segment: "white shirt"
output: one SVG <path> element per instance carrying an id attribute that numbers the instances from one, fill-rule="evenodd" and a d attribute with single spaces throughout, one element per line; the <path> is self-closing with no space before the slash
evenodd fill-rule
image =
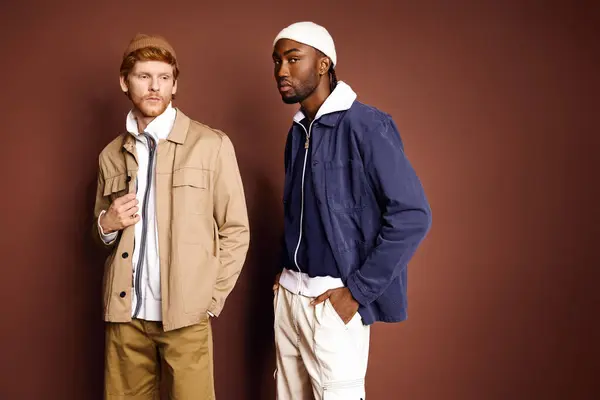
<path id="1" fill-rule="evenodd" d="M 138 301 L 142 302 L 137 318 L 152 321 L 162 321 L 159 250 L 158 243 L 158 233 L 156 221 L 155 196 L 155 172 L 156 158 L 153 167 L 152 176 L 154 176 L 147 207 L 147 213 L 146 254 L 142 269 L 141 286 L 141 295 L 132 290 L 132 317 L 135 311 Z M 127 114 L 126 125 L 126 130 L 136 138 L 136 150 L 139 170 L 137 175 L 136 190 L 136 197 L 138 201 L 140 220 L 135 226 L 135 244 L 132 258 L 133 274 L 135 280 L 137 266 L 140 256 L 139 252 L 143 223 L 142 218 L 143 198 L 146 190 L 149 160 L 149 149 L 145 137 L 141 135 L 138 129 L 137 121 L 132 110 Z M 158 116 L 146 127 L 145 132 L 151 135 L 158 145 L 159 140 L 167 138 L 174 125 L 177 112 L 170 103 L 164 112 Z M 118 233 L 104 234 L 99 225 L 100 234 L 104 242 L 109 244 L 116 239 Z"/>

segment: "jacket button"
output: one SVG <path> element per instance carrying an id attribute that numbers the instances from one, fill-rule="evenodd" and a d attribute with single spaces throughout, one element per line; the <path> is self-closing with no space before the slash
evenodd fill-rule
<path id="1" fill-rule="evenodd" d="M 123 290 L 120 294 L 120 297 L 123 298 L 126 296 L 126 292 L 124 291 Z"/>
<path id="2" fill-rule="evenodd" d="M 130 182 L 131 180 L 131 176 L 127 176 L 126 181 L 126 182 Z"/>
<path id="3" fill-rule="evenodd" d="M 315 166 L 319 164 L 319 161 L 314 161 L 313 164 L 313 166 Z"/>
<path id="4" fill-rule="evenodd" d="M 127 257 L 128 259 L 129 254 L 126 252 L 125 251 L 122 255 L 122 258 L 126 259 Z"/>

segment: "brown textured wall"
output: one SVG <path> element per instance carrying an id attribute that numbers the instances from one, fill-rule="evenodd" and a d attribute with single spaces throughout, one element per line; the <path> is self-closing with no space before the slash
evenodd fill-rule
<path id="1" fill-rule="evenodd" d="M 327 26 L 336 40 L 339 57 L 338 77 L 352 85 L 361 100 L 389 112 L 397 122 L 409 156 L 423 182 L 433 209 L 433 228 L 410 265 L 410 319 L 403 324 L 374 326 L 367 386 L 370 400 L 421 400 L 592 399 L 598 391 L 599 329 L 592 323 L 598 312 L 598 170 L 593 160 L 598 148 L 598 91 L 598 7 L 589 2 L 480 1 L 428 2 L 272 2 L 127 2 L 7 1 L 0 3 L 1 134 L 0 149 L 1 198 L 0 400 L 97 400 L 101 399 L 103 338 L 100 311 L 101 255 L 91 244 L 88 236 L 98 153 L 122 128 L 129 104 L 119 90 L 117 77 L 121 51 L 137 31 L 164 34 L 177 49 L 182 69 L 177 105 L 192 117 L 228 132 L 236 147 L 247 194 L 252 227 L 252 244 L 245 270 L 221 317 L 214 323 L 217 391 L 219 399 L 273 399 L 273 366 L 271 285 L 281 224 L 282 150 L 294 107 L 282 105 L 272 78 L 271 41 L 277 31 L 292 22 L 310 19 Z"/>

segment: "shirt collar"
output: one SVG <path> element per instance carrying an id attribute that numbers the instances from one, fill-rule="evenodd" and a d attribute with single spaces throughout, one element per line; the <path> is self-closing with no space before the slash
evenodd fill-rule
<path id="1" fill-rule="evenodd" d="M 177 112 L 170 102 L 164 112 L 151 121 L 146 128 L 145 132 L 153 136 L 157 140 L 166 139 L 171 131 L 174 125 Z M 137 121 L 132 109 L 128 114 L 126 120 L 126 130 L 137 139 L 140 133 L 138 129 Z"/>

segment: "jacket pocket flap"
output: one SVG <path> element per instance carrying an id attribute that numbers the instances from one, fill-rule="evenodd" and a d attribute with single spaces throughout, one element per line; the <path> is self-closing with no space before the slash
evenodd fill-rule
<path id="1" fill-rule="evenodd" d="M 123 190 L 126 190 L 127 186 L 126 181 L 126 174 L 122 174 L 107 179 L 105 180 L 104 191 L 103 195 L 106 196 L 110 195 L 112 193 L 116 193 Z"/>
<path id="2" fill-rule="evenodd" d="M 173 180 L 172 187 L 185 186 L 190 186 L 203 189 L 207 188 L 206 176 L 204 171 L 200 169 L 188 168 L 182 168 L 173 172 Z"/>

